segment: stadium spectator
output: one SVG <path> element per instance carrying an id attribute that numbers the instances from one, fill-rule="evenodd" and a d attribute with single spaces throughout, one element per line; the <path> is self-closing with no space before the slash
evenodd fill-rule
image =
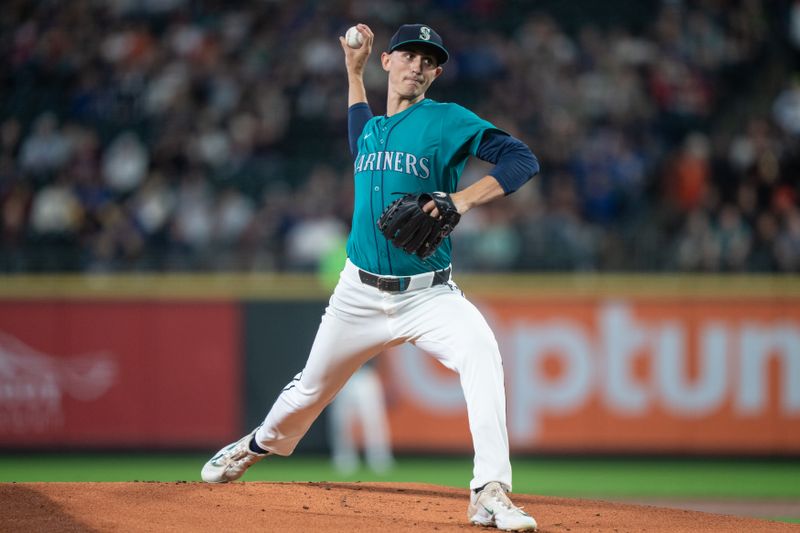
<path id="1" fill-rule="evenodd" d="M 645 18 L 622 1 L 613 2 L 614 22 L 590 20 L 575 9 L 568 18 L 524 3 L 510 3 L 487 14 L 482 2 L 282 2 L 191 5 L 184 0 L 107 2 L 13 3 L 4 9 L 0 57 L 7 67 L 0 76 L 0 197 L 3 210 L 0 268 L 5 270 L 62 269 L 309 269 L 320 255 L 308 251 L 349 225 L 352 170 L 347 154 L 340 74 L 331 60 L 337 36 L 354 19 L 366 17 L 380 34 L 404 20 L 436 19 L 452 46 L 452 61 L 432 98 L 464 102 L 534 148 L 543 167 L 537 195 L 468 221 L 455 238 L 460 265 L 477 270 L 529 269 L 768 270 L 796 271 L 793 221 L 800 197 L 796 82 L 790 77 L 797 68 L 797 2 L 650 2 Z M 364 77 L 369 92 L 381 78 L 379 65 L 371 63 Z M 43 235 L 62 235 L 45 251 Z M 285 42 L 305 43 L 287 54 Z"/>

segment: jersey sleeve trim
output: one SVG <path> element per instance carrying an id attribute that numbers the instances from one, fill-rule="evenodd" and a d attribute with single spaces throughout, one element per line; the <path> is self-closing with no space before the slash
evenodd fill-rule
<path id="1" fill-rule="evenodd" d="M 358 146 L 357 141 L 363 131 L 365 124 L 374 116 L 369 106 L 366 102 L 359 102 L 349 107 L 348 112 L 348 130 L 350 151 L 353 156 L 357 156 Z"/>

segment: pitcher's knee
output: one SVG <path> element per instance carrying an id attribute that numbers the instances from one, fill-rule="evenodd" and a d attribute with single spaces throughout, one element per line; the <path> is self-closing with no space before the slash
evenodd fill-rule
<path id="1" fill-rule="evenodd" d="M 500 354 L 498 345 L 494 337 L 482 335 L 478 336 L 474 335 L 466 338 L 462 345 L 462 349 L 472 353 L 479 354 L 484 358 L 491 360 L 500 360 Z"/>

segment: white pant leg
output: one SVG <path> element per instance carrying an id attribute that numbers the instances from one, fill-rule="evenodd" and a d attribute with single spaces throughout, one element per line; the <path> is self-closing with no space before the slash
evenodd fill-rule
<path id="1" fill-rule="evenodd" d="M 380 293 L 354 279 L 352 269 L 345 268 L 320 324 L 309 357 L 303 370 L 280 394 L 255 436 L 259 446 L 278 455 L 290 455 L 313 422 L 355 371 L 365 362 L 388 346 L 390 342 L 390 336 L 385 316 L 382 311 Z"/>
<path id="2" fill-rule="evenodd" d="M 398 312 L 398 318 L 402 323 L 399 329 L 419 347 L 437 358 L 447 367 L 456 371 L 459 375 L 467 406 L 469 424 L 475 452 L 473 478 L 469 487 L 476 489 L 492 481 L 498 481 L 511 490 L 512 480 L 506 420 L 506 402 L 502 362 L 498 346 L 493 333 L 477 308 L 463 296 L 459 290 L 453 290 L 446 284 L 423 291 L 406 302 Z"/>

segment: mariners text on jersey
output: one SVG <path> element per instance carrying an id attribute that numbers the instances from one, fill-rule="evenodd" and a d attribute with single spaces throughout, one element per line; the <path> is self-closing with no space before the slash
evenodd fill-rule
<path id="1" fill-rule="evenodd" d="M 391 171 L 413 175 L 421 179 L 427 179 L 430 175 L 430 157 L 423 156 L 421 157 L 414 154 L 400 151 L 379 151 L 371 153 L 360 154 L 354 163 L 354 169 L 355 173 L 366 171 L 379 171 L 384 170 Z"/>
<path id="2" fill-rule="evenodd" d="M 429 258 L 423 259 L 391 244 L 377 228 L 376 222 L 388 205 L 398 197 L 396 193 L 441 191 L 451 193 L 457 190 L 459 179 L 469 156 L 475 155 L 484 133 L 499 130 L 467 109 L 453 103 L 440 103 L 426 98 L 398 113 L 372 117 L 360 128 L 354 165 L 355 196 L 351 230 L 346 251 L 350 260 L 360 268 L 379 275 L 405 276 L 444 269 L 450 264 L 452 245 L 448 237 Z"/>

